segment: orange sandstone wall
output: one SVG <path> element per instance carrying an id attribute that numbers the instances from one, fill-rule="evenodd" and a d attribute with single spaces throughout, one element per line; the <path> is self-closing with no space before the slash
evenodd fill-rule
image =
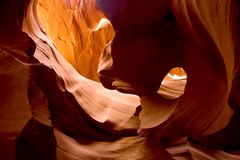
<path id="1" fill-rule="evenodd" d="M 38 12 L 38 15 L 43 26 L 46 30 L 47 35 L 49 35 L 52 40 L 65 59 L 71 63 L 71 65 L 75 67 L 80 74 L 90 79 L 98 81 L 97 69 L 99 57 L 103 51 L 105 45 L 113 39 L 114 35 L 114 31 L 110 23 L 98 28 L 98 24 L 102 18 L 105 18 L 103 14 L 95 8 L 92 4 L 85 0 L 81 1 L 80 0 L 71 2 L 63 0 L 55 0 L 49 1 L 43 0 L 39 0 L 37 8 Z"/>

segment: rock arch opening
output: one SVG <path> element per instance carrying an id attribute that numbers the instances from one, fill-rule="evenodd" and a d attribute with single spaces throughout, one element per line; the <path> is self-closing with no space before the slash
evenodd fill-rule
<path id="1" fill-rule="evenodd" d="M 158 91 L 158 95 L 159 94 L 164 97 L 168 99 L 174 99 L 178 98 L 184 94 L 185 89 L 187 81 L 187 75 L 183 68 L 179 67 L 175 67 L 170 70 L 164 78 L 162 82 L 161 83 L 160 87 Z"/>

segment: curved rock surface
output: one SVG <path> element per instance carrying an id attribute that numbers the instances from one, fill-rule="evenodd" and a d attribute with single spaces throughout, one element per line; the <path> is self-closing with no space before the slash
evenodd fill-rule
<path id="1" fill-rule="evenodd" d="M 207 136 L 221 130 L 227 126 L 233 114 L 233 107 L 229 103 L 233 95 L 239 94 L 233 92 L 232 85 L 236 83 L 237 79 L 238 65 L 237 36 L 237 31 L 232 28 L 238 25 L 235 18 L 237 7 L 236 2 L 227 0 L 219 1 L 186 1 L 182 0 L 170 1 L 163 4 L 159 5 L 160 1 L 155 1 L 146 5 L 145 1 L 132 2 L 124 1 L 125 8 L 112 13 L 114 7 L 107 5 L 104 0 L 100 0 L 103 10 L 113 23 L 113 26 L 116 31 L 116 35 L 112 43 L 112 51 L 111 53 L 113 64 L 99 72 L 102 77 L 102 82 L 106 87 L 111 88 L 109 80 L 113 82 L 121 80 L 130 83 L 131 89 L 125 87 L 125 92 L 138 94 L 141 98 L 141 105 L 143 110 L 140 114 L 140 119 L 141 123 L 139 131 L 144 135 L 167 137 L 173 133 L 177 133 L 185 135 L 189 135 L 195 139 L 201 139 L 202 136 Z M 177 66 L 183 67 L 187 74 L 187 82 L 184 95 L 175 100 L 170 100 L 162 99 L 157 93 L 159 87 L 163 78 L 170 69 Z M 162 109 L 169 113 L 159 117 Z M 117 88 L 122 91 L 122 84 L 118 83 Z M 156 113 L 157 108 L 159 109 L 159 114 Z M 140 12 L 144 9 L 147 12 Z M 122 17 L 118 20 L 116 17 Z M 134 66 L 131 63 L 136 62 Z M 154 119 L 153 117 L 154 113 L 156 114 Z M 139 14 L 142 18 L 140 21 Z"/>
<path id="2" fill-rule="evenodd" d="M 6 18 L 5 14 L 10 16 L 0 28 L 1 96 L 2 111 L 7 109 L 6 113 L 16 115 L 16 108 L 22 107 L 24 112 L 21 118 L 25 122 L 17 125 L 17 154 L 17 159 L 139 159 L 174 159 L 203 157 L 207 159 L 239 159 L 239 157 L 220 150 L 234 150 L 239 149 L 240 122 L 239 67 L 239 11 L 240 3 L 236 0 L 190 0 L 154 0 L 150 2 L 143 0 L 57 0 L 42 0 L 16 1 L 12 0 L 7 2 L 1 2 L 1 22 Z M 6 132 L 13 133 L 16 129 L 11 129 L 12 123 L 5 123 L 3 114 L 0 123 L 4 124 L 0 133 Z M 31 108 L 32 118 L 26 125 L 20 134 L 21 127 L 30 117 L 28 108 Z M 5 139 L 0 139 L 0 143 L 6 143 Z M 12 146 L 11 151 L 15 148 L 11 140 Z M 10 113 L 11 108 L 15 111 Z"/>

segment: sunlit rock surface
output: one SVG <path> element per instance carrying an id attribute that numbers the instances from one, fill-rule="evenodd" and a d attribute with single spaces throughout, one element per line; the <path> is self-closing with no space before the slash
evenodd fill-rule
<path id="1" fill-rule="evenodd" d="M 44 29 L 49 37 L 53 42 L 56 47 L 63 56 L 81 75 L 96 81 L 98 81 L 97 69 L 99 58 L 104 49 L 105 45 L 111 41 L 114 37 L 114 33 L 113 29 L 106 18 L 101 11 L 97 10 L 94 1 L 55 1 L 57 0 L 51 1 L 39 0 L 37 6 L 37 13 L 39 17 Z"/>
<path id="2" fill-rule="evenodd" d="M 237 19 L 239 19 L 239 2 L 235 0 L 192 1 L 184 0 L 158 1 L 132 0 L 111 1 L 105 0 L 57 0 L 48 1 L 42 0 L 30 0 L 29 2 L 15 1 L 5 2 L 2 8 L 1 16 L 7 13 L 20 16 L 19 21 L 24 17 L 23 26 L 17 25 L 13 15 L 1 28 L 1 82 L 2 108 L 17 120 L 17 109 L 23 109 L 22 123 L 16 122 L 9 123 L 5 121 L 6 113 L 1 118 L 1 133 L 16 131 L 11 126 L 15 123 L 18 132 L 30 117 L 30 107 L 32 112 L 32 118 L 22 131 L 17 141 L 17 158 L 22 159 L 126 159 L 167 159 L 195 158 L 204 157 L 208 159 L 239 159 L 239 157 L 220 150 L 225 149 L 231 150 L 239 148 L 239 98 L 239 32 Z M 24 6 L 17 8 L 17 4 L 26 4 L 23 16 Z M 13 151 L 15 141 L 11 141 L 12 148 L 7 151 Z M 16 6 L 12 10 L 8 10 L 11 6 Z M 35 42 L 36 50 L 32 42 L 30 38 Z M 2 144 L 7 142 L 4 136 Z M 23 14 L 16 14 L 19 10 Z"/>

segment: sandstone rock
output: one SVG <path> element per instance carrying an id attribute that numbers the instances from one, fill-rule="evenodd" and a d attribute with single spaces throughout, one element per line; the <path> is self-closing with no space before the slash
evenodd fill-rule
<path id="1" fill-rule="evenodd" d="M 33 117 L 24 128 L 18 140 L 18 146 L 23 147 L 22 153 L 26 153 L 25 157 L 32 156 L 36 158 L 51 159 L 117 159 L 173 159 L 203 157 L 209 159 L 239 159 L 239 156 L 235 156 L 216 150 L 209 150 L 209 148 L 230 150 L 239 148 L 239 108 L 240 104 L 239 85 L 239 6 L 238 0 L 190 0 L 153 1 L 139 0 L 72 0 L 56 0 L 48 1 L 44 0 L 12 1 L 1 2 L 0 20 L 7 22 L 0 26 L 1 88 L 8 92 L 1 91 L 1 109 L 9 113 L 0 117 L 1 132 L 8 132 L 19 131 L 30 116 L 29 107 Z M 19 107 L 24 108 L 24 113 L 20 119 L 24 119 L 23 123 L 10 123 L 4 121 L 6 116 L 17 118 L 16 113 Z M 44 139 L 48 142 L 50 146 L 41 143 Z M 17 124 L 15 129 L 11 128 L 12 124 Z M 42 155 L 41 148 L 47 149 Z M 11 140 L 11 146 L 13 151 L 14 146 Z M 4 139 L 2 144 L 9 140 Z"/>

